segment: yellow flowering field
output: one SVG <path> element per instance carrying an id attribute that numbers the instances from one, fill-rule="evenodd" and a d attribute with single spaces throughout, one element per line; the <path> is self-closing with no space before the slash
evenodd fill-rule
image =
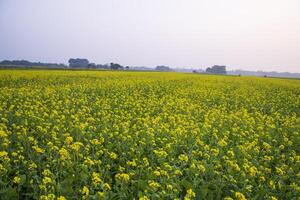
<path id="1" fill-rule="evenodd" d="M 0 70 L 0 199 L 49 199 L 53 200 L 76 199 L 130 199 L 134 200 L 179 199 L 189 200 L 194 199 L 300 199 L 300 80 L 267 78 L 221 76 L 177 73 L 46 70 Z"/>

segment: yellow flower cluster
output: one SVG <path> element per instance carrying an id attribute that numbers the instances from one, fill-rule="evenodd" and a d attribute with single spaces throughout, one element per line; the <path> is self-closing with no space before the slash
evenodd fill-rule
<path id="1" fill-rule="evenodd" d="M 120 181 L 125 183 L 129 182 L 130 178 L 130 176 L 128 174 L 124 173 L 120 173 L 116 174 L 115 178 Z"/>

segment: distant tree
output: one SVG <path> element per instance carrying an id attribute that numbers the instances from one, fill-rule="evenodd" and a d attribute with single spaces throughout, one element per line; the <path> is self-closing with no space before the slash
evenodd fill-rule
<path id="1" fill-rule="evenodd" d="M 29 67 L 38 67 L 55 68 L 65 68 L 66 66 L 64 64 L 52 63 L 34 62 L 32 62 L 25 60 L 14 60 L 12 61 L 6 60 L 0 62 L 0 65 L 12 66 Z"/>
<path id="2" fill-rule="evenodd" d="M 2 61 L 0 64 L 3 65 L 7 65 L 22 66 L 31 66 L 35 63 L 32 63 L 26 60 L 14 60 L 12 61 L 6 60 Z M 36 64 L 38 64 L 37 62 Z"/>
<path id="3" fill-rule="evenodd" d="M 121 65 L 116 63 L 110 63 L 110 66 L 111 70 L 121 70 L 125 68 Z"/>
<path id="4" fill-rule="evenodd" d="M 58 66 L 62 68 L 66 68 L 68 67 L 64 64 L 62 63 L 61 62 Z"/>
<path id="5" fill-rule="evenodd" d="M 96 67 L 98 69 L 108 69 L 111 68 L 107 65 L 97 64 Z"/>
<path id="6" fill-rule="evenodd" d="M 216 74 L 224 74 L 228 73 L 226 71 L 226 66 L 224 66 L 214 65 L 214 66 L 207 68 L 206 71 L 207 73 Z"/>
<path id="7" fill-rule="evenodd" d="M 87 67 L 88 68 L 92 69 L 96 69 L 96 64 L 94 63 L 89 63 Z"/>
<path id="8" fill-rule="evenodd" d="M 98 64 L 97 63 L 96 68 L 99 69 L 103 68 L 103 65 L 102 64 Z"/>
<path id="9" fill-rule="evenodd" d="M 157 66 L 155 69 L 155 70 L 160 71 L 173 71 L 170 67 L 166 66 Z"/>
<path id="10" fill-rule="evenodd" d="M 86 59 L 75 58 L 77 59 L 70 58 L 68 62 L 69 62 L 69 66 L 72 68 L 87 68 L 89 64 L 89 61 Z"/>

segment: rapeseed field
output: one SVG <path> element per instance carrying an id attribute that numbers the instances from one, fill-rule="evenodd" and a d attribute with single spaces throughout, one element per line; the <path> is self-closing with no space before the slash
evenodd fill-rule
<path id="1" fill-rule="evenodd" d="M 53 200 L 78 199 L 117 199 L 148 200 L 165 199 L 169 200 L 216 199 L 236 200 L 255 199 L 300 199 L 300 80 L 171 73 L 149 72 L 78 71 L 58 70 L 0 70 L 0 199 L 30 199 Z"/>

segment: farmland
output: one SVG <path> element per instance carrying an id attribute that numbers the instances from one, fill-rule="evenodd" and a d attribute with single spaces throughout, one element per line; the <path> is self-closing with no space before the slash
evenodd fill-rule
<path id="1" fill-rule="evenodd" d="M 62 70 L 0 70 L 0 199 L 134 199 L 138 200 L 163 199 L 240 199 L 299 199 L 300 193 L 300 80 L 265 78 L 150 72 L 74 71 Z"/>

